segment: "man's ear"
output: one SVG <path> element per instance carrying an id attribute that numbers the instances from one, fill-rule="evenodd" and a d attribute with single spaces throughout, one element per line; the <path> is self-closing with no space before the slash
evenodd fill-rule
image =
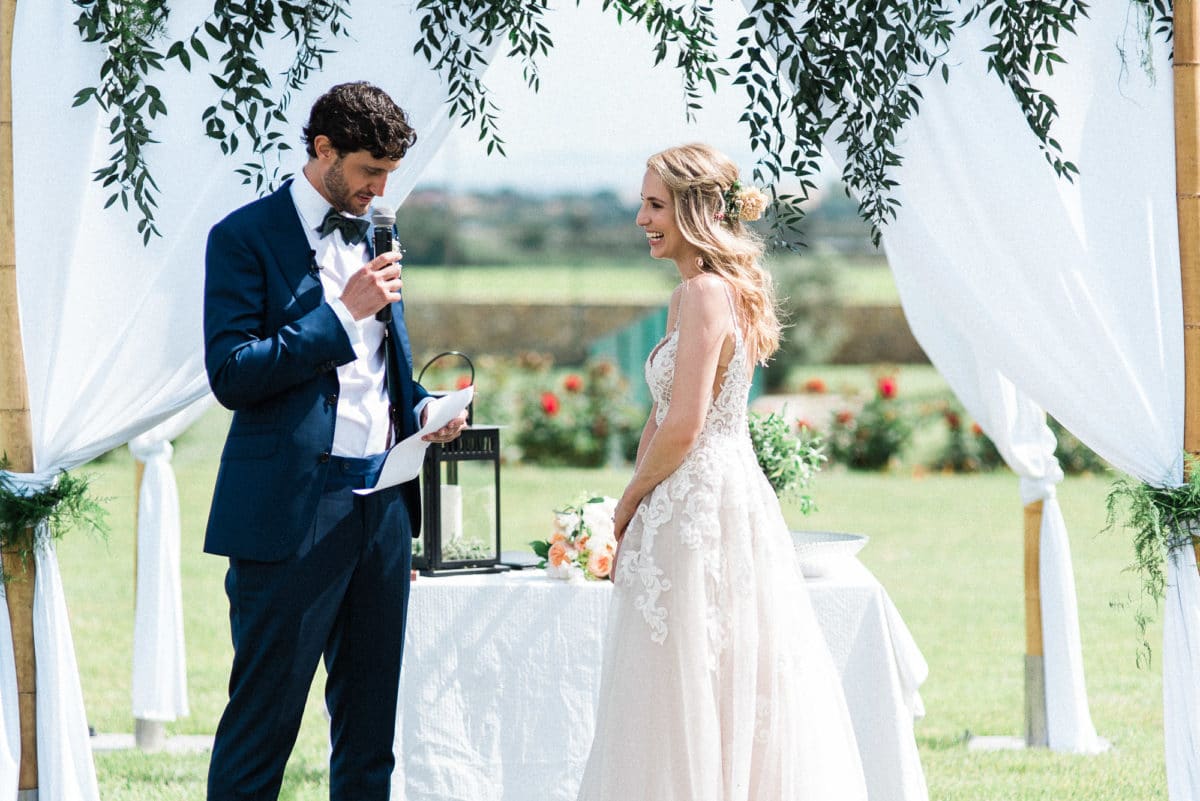
<path id="1" fill-rule="evenodd" d="M 337 159 L 338 153 L 328 136 L 322 134 L 317 136 L 313 139 L 312 144 L 317 160 L 325 163 L 330 164 Z"/>

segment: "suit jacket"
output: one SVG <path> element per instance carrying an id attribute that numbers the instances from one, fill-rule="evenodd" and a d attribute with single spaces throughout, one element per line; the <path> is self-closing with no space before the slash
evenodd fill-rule
<path id="1" fill-rule="evenodd" d="M 278 561 L 293 555 L 312 526 L 329 465 L 339 393 L 338 367 L 355 359 L 351 344 L 333 309 L 326 303 L 308 240 L 290 194 L 289 183 L 276 192 L 236 210 L 212 228 L 207 242 L 204 311 L 206 367 L 214 397 L 235 412 L 220 462 L 205 539 L 205 552 L 258 561 Z M 388 334 L 394 345 L 389 365 L 398 439 L 417 430 L 413 406 L 428 393 L 412 380 L 412 360 L 402 302 L 395 302 Z M 417 479 L 401 486 L 400 497 L 408 508 L 414 537 L 420 528 L 420 495 Z"/>

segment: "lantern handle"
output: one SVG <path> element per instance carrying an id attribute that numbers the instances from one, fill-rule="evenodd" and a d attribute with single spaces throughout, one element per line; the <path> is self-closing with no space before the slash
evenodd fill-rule
<path id="1" fill-rule="evenodd" d="M 467 355 L 459 351 L 453 350 L 449 350 L 438 354 L 428 360 L 422 368 L 417 378 L 417 383 L 421 382 L 426 370 L 438 360 L 445 356 L 456 356 L 465 361 L 470 371 L 471 384 L 475 384 L 475 369 L 472 361 Z"/>
<path id="2" fill-rule="evenodd" d="M 456 356 L 465 361 L 470 371 L 470 383 L 473 387 L 475 383 L 475 369 L 472 361 L 467 355 L 459 351 L 453 350 L 449 350 L 438 354 L 428 360 L 422 368 L 417 378 L 417 383 L 420 384 L 427 369 L 438 360 L 445 356 Z M 473 425 L 473 402 L 467 406 L 467 426 Z"/>

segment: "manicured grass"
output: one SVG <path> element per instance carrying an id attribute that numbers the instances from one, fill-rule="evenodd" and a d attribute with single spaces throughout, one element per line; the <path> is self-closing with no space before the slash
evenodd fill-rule
<path id="1" fill-rule="evenodd" d="M 679 278 L 673 263 L 647 259 L 625 263 L 590 263 L 531 265 L 408 266 L 405 270 L 405 290 L 413 300 L 470 302 L 631 303 L 664 304 Z M 802 257 L 780 256 L 777 263 L 769 262 L 775 270 L 808 269 L 820 265 L 831 270 L 837 296 L 847 305 L 896 305 L 898 298 L 890 271 L 882 258 L 846 258 L 823 256 Z"/>
<path id="2" fill-rule="evenodd" d="M 665 304 L 679 277 L 672 263 L 647 259 L 629 264 L 593 264 L 502 266 L 475 265 L 469 266 L 405 267 L 405 293 L 412 299 L 449 302 L 568 303 L 614 303 Z"/>
<path id="3" fill-rule="evenodd" d="M 1089 700 L 1098 731 L 1115 745 L 1107 754 L 1084 757 L 1043 752 L 977 753 L 965 749 L 966 733 L 1019 735 L 1023 729 L 1022 513 L 1017 480 L 1010 474 L 916 477 L 907 469 L 889 476 L 830 470 L 819 477 L 813 491 L 821 509 L 806 519 L 787 509 L 793 527 L 866 532 L 872 539 L 860 556 L 888 589 L 930 665 L 930 676 L 921 691 L 928 714 L 915 728 L 932 799 L 937 801 L 1052 800 L 1119 801 L 1165 799 L 1160 665 L 1142 671 L 1134 665 L 1136 642 L 1131 613 L 1109 607 L 1136 590 L 1136 578 L 1122 571 L 1130 557 L 1125 535 L 1102 532 L 1106 477 L 1068 478 L 1058 492 L 1072 537 Z M 86 533 L 69 533 L 59 550 L 90 724 L 102 731 L 130 731 L 130 685 L 133 606 L 132 463 L 125 452 L 90 467 L 98 494 L 110 497 L 112 532 L 106 543 Z M 202 532 L 226 416 L 216 409 L 176 443 L 175 461 L 183 513 L 182 563 L 191 717 L 169 725 L 169 734 L 212 733 L 224 701 L 230 651 L 223 581 L 224 560 L 201 554 Z M 628 470 L 582 470 L 506 465 L 503 470 L 504 547 L 517 548 L 546 533 L 552 509 L 582 491 L 618 494 Z M 96 757 L 102 796 L 107 801 L 177 801 L 203 798 L 208 755 L 119 753 Z M 281 797 L 301 801 L 326 799 L 327 737 L 320 701 L 324 677 L 318 676 Z M 1156 645 L 1161 635 L 1156 627 L 1149 636 Z"/>

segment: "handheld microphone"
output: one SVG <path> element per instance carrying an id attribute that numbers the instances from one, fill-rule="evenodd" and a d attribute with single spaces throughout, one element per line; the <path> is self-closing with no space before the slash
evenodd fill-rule
<path id="1" fill-rule="evenodd" d="M 375 257 L 388 252 L 398 252 L 403 253 L 400 243 L 393 235 L 393 229 L 395 222 L 395 213 L 389 206 L 377 205 L 372 208 L 371 222 L 374 227 L 372 238 Z M 391 305 L 387 304 L 375 314 L 377 320 L 386 323 L 390 322 L 392 318 Z"/>

